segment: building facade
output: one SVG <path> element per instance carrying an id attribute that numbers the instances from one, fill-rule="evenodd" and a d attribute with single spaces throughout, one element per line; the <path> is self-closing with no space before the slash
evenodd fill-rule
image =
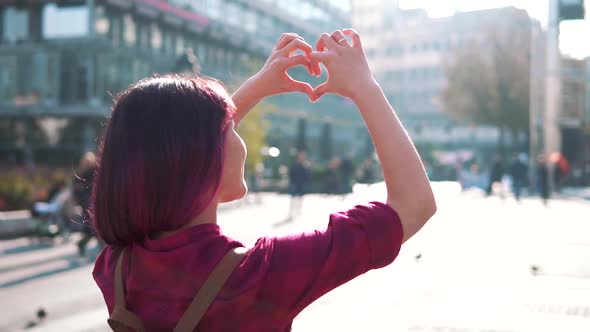
<path id="1" fill-rule="evenodd" d="M 504 8 L 458 13 L 452 16 L 439 18 L 430 18 L 423 9 L 404 10 L 399 7 L 398 1 L 386 0 L 354 0 L 352 8 L 353 25 L 362 33 L 364 45 L 372 68 L 390 100 L 404 122 L 410 134 L 417 143 L 424 142 L 434 144 L 442 148 L 454 149 L 469 148 L 494 148 L 497 143 L 499 133 L 495 128 L 462 126 L 451 120 L 449 116 L 443 112 L 440 98 L 446 83 L 445 66 L 453 51 L 481 38 L 482 28 L 492 22 L 502 21 L 507 10 L 519 11 L 513 8 Z"/>
<path id="2" fill-rule="evenodd" d="M 348 9 L 342 1 L 312 0 L 291 1 L 283 0 L 250 1 L 232 0 L 0 0 L 0 148 L 2 160 L 19 164 L 29 164 L 53 156 L 60 160 L 59 155 L 67 156 L 96 148 L 96 139 L 109 112 L 114 95 L 135 81 L 152 75 L 183 71 L 191 71 L 221 79 L 230 89 L 260 68 L 280 34 L 287 31 L 297 32 L 313 43 L 321 33 L 348 25 Z M 304 96 L 287 95 L 270 99 L 281 111 L 271 116 L 271 131 L 283 133 L 286 141 L 294 131 L 297 118 L 306 117 L 319 128 L 327 121 L 346 126 L 356 126 L 357 118 L 352 107 L 341 100 L 333 97 L 324 98 L 319 104 L 310 106 Z M 314 82 L 301 68 L 289 71 L 294 77 Z"/>
<path id="3" fill-rule="evenodd" d="M 586 92 L 587 86 L 586 61 L 582 60 L 563 57 L 561 62 L 562 80 L 561 107 L 559 122 L 560 127 L 562 152 L 571 163 L 576 164 L 581 164 L 588 155 L 584 153 L 587 148 L 584 143 L 584 131 L 586 107 Z"/>

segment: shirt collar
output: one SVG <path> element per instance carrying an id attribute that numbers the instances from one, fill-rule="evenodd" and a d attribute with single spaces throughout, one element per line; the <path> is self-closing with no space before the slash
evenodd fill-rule
<path id="1" fill-rule="evenodd" d="M 185 246 L 191 243 L 195 243 L 201 239 L 209 238 L 213 236 L 221 236 L 221 231 L 219 225 L 212 223 L 207 223 L 194 226 L 187 228 L 162 238 L 154 239 L 147 237 L 146 238 L 143 246 L 147 249 L 154 251 L 166 251 Z"/>

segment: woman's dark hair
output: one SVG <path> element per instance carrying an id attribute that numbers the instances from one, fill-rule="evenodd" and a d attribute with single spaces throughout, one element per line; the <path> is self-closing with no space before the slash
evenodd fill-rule
<path id="1" fill-rule="evenodd" d="M 120 246 L 143 242 L 147 237 L 157 232 L 168 231 L 180 228 L 201 212 L 211 203 L 219 188 L 223 168 L 225 136 L 234 111 L 234 105 L 223 86 L 217 82 L 202 78 L 184 78 L 177 76 L 163 76 L 143 80 L 133 85 L 116 97 L 112 113 L 99 151 L 98 166 L 93 188 L 91 211 L 92 222 L 99 236 L 109 245 Z"/>

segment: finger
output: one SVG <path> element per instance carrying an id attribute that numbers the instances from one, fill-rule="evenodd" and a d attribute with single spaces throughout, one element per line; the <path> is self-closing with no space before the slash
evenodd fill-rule
<path id="1" fill-rule="evenodd" d="M 299 39 L 304 39 L 298 35 L 294 33 L 283 33 L 277 42 L 275 46 L 275 49 L 278 50 L 282 49 L 284 47 L 294 39 L 301 38 Z"/>
<path id="2" fill-rule="evenodd" d="M 325 94 L 329 92 L 330 86 L 329 88 L 329 83 L 328 81 L 319 85 L 314 89 L 313 94 L 311 100 L 313 102 L 317 101 L 320 98 Z"/>
<path id="3" fill-rule="evenodd" d="M 312 62 L 313 63 L 317 63 L 319 66 L 319 63 L 326 63 L 328 60 L 330 56 L 328 53 L 323 52 L 313 51 L 309 56 L 309 57 Z"/>
<path id="4" fill-rule="evenodd" d="M 320 65 L 320 61 L 312 59 L 310 58 L 310 65 L 313 71 L 313 74 L 318 77 L 321 76 L 322 72 L 322 69 Z"/>
<path id="5" fill-rule="evenodd" d="M 292 79 L 290 76 L 288 80 L 291 88 L 291 91 L 296 91 L 304 93 L 309 97 L 307 98 L 312 98 L 314 91 L 310 84 Z"/>
<path id="6" fill-rule="evenodd" d="M 323 33 L 320 37 L 316 43 L 316 50 L 323 52 L 326 48 L 331 49 L 335 49 L 338 45 L 330 35 L 326 33 Z"/>
<path id="7" fill-rule="evenodd" d="M 296 50 L 300 50 L 302 51 L 307 55 L 311 54 L 313 50 L 313 48 L 306 42 L 302 39 L 296 38 L 297 39 L 292 39 L 289 43 L 280 50 L 281 53 L 286 56 L 291 56 Z"/>
<path id="8" fill-rule="evenodd" d="M 331 34 L 331 36 L 338 45 L 343 46 L 350 46 L 350 45 L 346 39 L 345 35 L 343 34 L 341 30 L 337 30 Z"/>
<path id="9" fill-rule="evenodd" d="M 328 53 L 313 51 L 309 56 L 312 65 L 314 69 L 314 71 L 318 77 L 321 76 L 322 70 L 321 66 L 319 65 L 322 63 L 326 63 L 329 57 Z"/>
<path id="10" fill-rule="evenodd" d="M 347 29 L 343 29 L 343 34 L 348 36 L 351 37 L 352 41 L 352 47 L 357 48 L 361 48 L 362 50 L 362 45 L 360 37 L 357 31 L 353 29 L 349 28 Z"/>
<path id="11" fill-rule="evenodd" d="M 291 57 L 291 56 L 295 51 L 299 50 L 303 51 L 306 55 L 307 63 L 305 64 L 309 73 L 312 75 L 316 75 L 315 70 L 311 65 L 311 63 L 308 58 L 312 51 L 313 51 L 312 47 L 308 43 L 301 39 L 297 38 L 298 39 L 294 39 L 284 47 L 284 48 L 280 50 L 283 56 Z M 290 66 L 298 64 L 303 64 L 302 62 L 298 62 Z"/>
<path id="12" fill-rule="evenodd" d="M 281 59 L 281 67 L 285 70 L 298 65 L 302 65 L 307 67 L 310 74 L 314 74 L 312 73 L 314 72 L 310 71 L 311 67 L 311 63 L 308 57 L 304 55 L 296 55 L 294 56 L 293 56 Z"/>

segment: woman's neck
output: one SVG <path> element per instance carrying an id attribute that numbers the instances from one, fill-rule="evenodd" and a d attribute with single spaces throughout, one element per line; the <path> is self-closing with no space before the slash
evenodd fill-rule
<path id="1" fill-rule="evenodd" d="M 192 227 L 204 224 L 217 224 L 217 211 L 218 203 L 213 203 L 208 207 L 201 213 L 193 218 L 186 224 L 178 229 L 175 230 L 156 233 L 153 237 L 155 239 L 160 239 L 169 236 L 186 229 Z"/>

